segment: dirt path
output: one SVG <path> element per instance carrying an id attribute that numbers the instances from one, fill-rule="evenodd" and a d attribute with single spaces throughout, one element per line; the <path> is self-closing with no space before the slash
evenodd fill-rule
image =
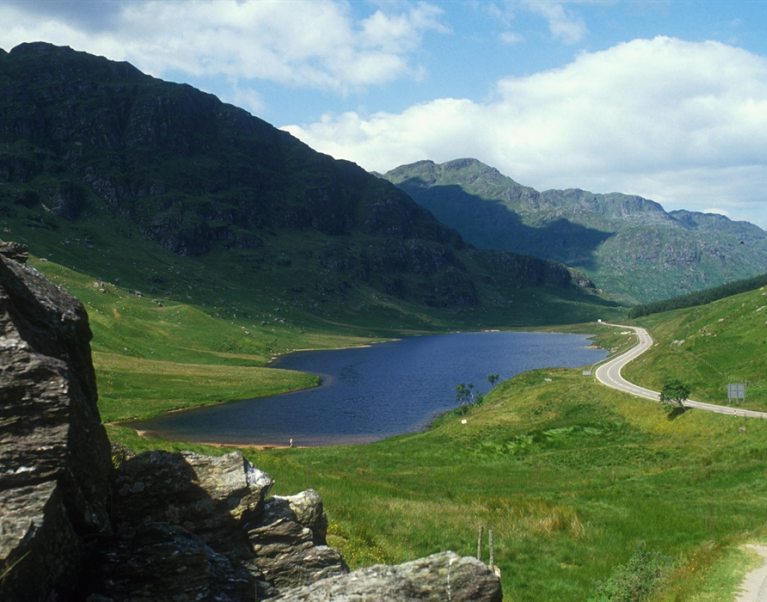
<path id="1" fill-rule="evenodd" d="M 767 546 L 751 544 L 745 547 L 755 551 L 762 556 L 763 562 L 761 566 L 748 573 L 745 577 L 742 583 L 738 595 L 733 602 L 767 602 Z"/>

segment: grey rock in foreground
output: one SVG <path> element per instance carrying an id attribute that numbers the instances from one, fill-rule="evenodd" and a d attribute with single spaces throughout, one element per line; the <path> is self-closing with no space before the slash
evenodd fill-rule
<path id="1" fill-rule="evenodd" d="M 216 457 L 187 452 L 152 451 L 126 459 L 117 472 L 113 498 L 113 513 L 116 536 L 101 548 L 97 564 L 90 577 L 90 593 L 114 600 L 216 600 L 220 602 L 269 598 L 286 589 L 311 583 L 326 577 L 345 574 L 348 570 L 340 554 L 325 545 L 327 522 L 320 496 L 311 490 L 287 497 L 264 498 L 273 484 L 271 477 L 255 468 L 237 451 Z"/>
<path id="2" fill-rule="evenodd" d="M 278 590 L 310 584 L 321 579 L 346 574 L 348 567 L 339 553 L 326 545 L 327 520 L 319 494 L 311 489 L 293 496 L 283 497 L 275 496 L 266 502 L 264 511 L 258 520 L 248 526 L 248 534 L 255 556 L 254 563 L 264 575 Z"/>
<path id="3" fill-rule="evenodd" d="M 81 568 L 89 559 L 98 539 L 111 531 L 107 506 L 111 468 L 109 444 L 98 413 L 96 386 L 89 345 L 91 334 L 83 305 L 23 263 L 27 255 L 20 245 L 0 243 L 0 567 L 13 569 L 0 581 L 0 599 L 33 601 L 66 597 L 76 589 Z"/>
<path id="4" fill-rule="evenodd" d="M 274 602 L 397 602 L 420 601 L 440 602 L 444 601 L 459 602 L 501 602 L 502 592 L 499 580 L 485 564 L 471 557 L 460 557 L 452 552 L 443 552 L 421 559 L 395 566 L 378 565 L 358 570 L 347 575 L 326 579 L 304 587 L 284 591 Z"/>

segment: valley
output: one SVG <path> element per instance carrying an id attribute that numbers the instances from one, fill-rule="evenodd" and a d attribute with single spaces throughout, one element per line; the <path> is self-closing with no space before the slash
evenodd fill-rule
<path id="1" fill-rule="evenodd" d="M 767 234 L 755 226 L 706 214 L 666 211 L 642 197 L 571 190 L 539 193 L 474 160 L 406 165 L 381 177 L 317 152 L 267 123 L 192 87 L 154 79 L 128 64 L 36 42 L 0 55 L 0 85 L 9 92 L 0 101 L 0 237 L 28 246 L 31 266 L 81 300 L 89 314 L 100 417 L 118 450 L 191 450 L 220 457 L 222 447 L 141 435 L 125 423 L 183 410 L 317 387 L 318 376 L 274 366 L 273 360 L 293 351 L 350 348 L 417 335 L 476 330 L 542 330 L 584 334 L 613 357 L 635 345 L 634 333 L 596 322 L 627 323 L 630 302 L 659 300 L 765 272 Z M 474 556 L 478 527 L 492 530 L 506 600 L 612 601 L 641 583 L 641 600 L 714 602 L 731 599 L 747 569 L 759 561 L 742 546 L 765 542 L 767 421 L 667 408 L 603 386 L 584 367 L 531 369 L 497 384 L 477 403 L 448 408 L 427 428 L 367 444 L 241 450 L 254 465 L 276 476 L 275 495 L 312 487 L 321 493 L 329 519 L 328 538 L 352 568 L 405 561 L 443 550 Z M 736 407 L 767 411 L 767 290 L 757 282 L 752 287 L 661 312 L 651 308 L 629 321 L 652 334 L 653 347 L 624 368 L 624 377 L 656 392 L 674 378 L 689 384 L 695 400 L 726 405 L 726 383 L 747 383 L 747 399 Z M 448 390 L 458 386 L 453 373 L 441 378 Z"/>

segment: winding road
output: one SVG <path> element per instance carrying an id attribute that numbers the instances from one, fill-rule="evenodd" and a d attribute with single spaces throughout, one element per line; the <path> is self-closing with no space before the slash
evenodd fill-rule
<path id="1" fill-rule="evenodd" d="M 616 327 L 632 331 L 638 336 L 638 344 L 622 354 L 610 359 L 598 367 L 595 373 L 596 379 L 604 385 L 640 397 L 655 401 L 660 401 L 660 393 L 632 383 L 626 380 L 621 373 L 624 366 L 638 357 L 652 347 L 654 341 L 645 328 L 601 322 L 603 325 Z M 697 401 L 688 399 L 683 402 L 684 408 L 692 408 L 716 413 L 749 418 L 767 419 L 767 412 L 736 408 Z"/>

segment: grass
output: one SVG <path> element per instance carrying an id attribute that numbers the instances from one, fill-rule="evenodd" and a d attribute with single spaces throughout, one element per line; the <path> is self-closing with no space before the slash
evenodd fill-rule
<path id="1" fill-rule="evenodd" d="M 765 363 L 767 355 L 767 288 L 762 288 L 725 298 L 709 304 L 641 318 L 638 323 L 648 328 L 657 343 L 652 349 L 627 367 L 623 375 L 628 379 L 655 390 L 660 390 L 666 382 L 679 378 L 691 387 L 691 398 L 728 406 L 727 383 L 747 383 L 746 401 L 739 406 L 759 410 L 767 410 L 767 374 Z"/>
<path id="2" fill-rule="evenodd" d="M 99 393 L 99 406 L 102 418 L 106 422 L 134 419 L 145 419 L 169 411 L 219 403 L 231 400 L 272 395 L 319 384 L 317 377 L 299 372 L 258 367 L 182 363 L 126 357 L 107 353 L 96 353 L 94 359 L 98 377 Z"/>
<path id="3" fill-rule="evenodd" d="M 478 526 L 493 529 L 506 600 L 583 600 L 595 595 L 599 583 L 615 580 L 640 545 L 654 558 L 669 558 L 652 600 L 710 599 L 735 589 L 742 574 L 740 544 L 763 536 L 767 488 L 763 476 L 767 463 L 767 422 L 737 419 L 692 411 L 671 419 L 662 407 L 602 387 L 575 369 L 528 372 L 498 386 L 480 407 L 470 409 L 465 426 L 455 414 L 444 415 L 429 431 L 367 445 L 246 452 L 254 464 L 276 476 L 275 493 L 286 494 L 312 486 L 322 494 L 330 520 L 329 542 L 341 550 L 353 568 L 379 562 L 400 562 L 449 548 L 473 556 Z M 45 261 L 40 267 L 83 299 L 92 317 L 95 357 L 104 416 L 109 419 L 149 415 L 172 408 L 248 396 L 255 392 L 312 385 L 306 376 L 268 368 L 272 355 L 291 349 L 365 343 L 376 329 L 354 331 L 347 322 L 316 329 L 221 312 L 161 297 L 141 296 Z M 688 337 L 726 322 L 730 327 L 701 340 L 742 343 L 750 327 L 740 316 L 757 314 L 762 290 L 743 297 L 720 301 L 703 313 L 682 312 L 646 318 L 659 346 L 654 350 L 657 366 L 673 360 L 679 373 L 690 379 L 699 361 L 679 361 L 674 337 L 687 328 Z M 109 437 L 137 450 L 161 447 L 223 453 L 220 448 L 140 438 L 130 429 L 108 424 Z M 607 330 L 600 332 L 600 343 L 615 351 L 630 345 L 629 337 Z M 711 351 L 701 345 L 694 348 L 736 363 L 754 350 Z M 703 370 L 699 387 L 709 386 Z M 758 374 L 758 362 L 754 362 L 752 379 Z M 594 324 L 571 330 L 594 330 Z"/>
<path id="4" fill-rule="evenodd" d="M 473 556 L 478 526 L 494 529 L 496 562 L 501 566 L 506 600 L 584 600 L 643 544 L 648 550 L 671 558 L 665 587 L 704 569 L 714 557 L 701 558 L 701 552 L 723 541 L 738 541 L 762 527 L 767 509 L 767 485 L 764 481 L 767 422 L 750 422 L 742 433 L 743 421 L 691 411 L 671 421 L 662 407 L 603 388 L 574 370 L 547 370 L 527 373 L 498 386 L 481 407 L 470 410 L 465 426 L 456 415 L 447 414 L 428 432 L 394 438 L 370 445 L 245 452 L 256 465 L 277 477 L 276 493 L 290 493 L 310 486 L 322 493 L 331 522 L 330 543 L 340 548 L 353 567 L 379 562 L 399 562 L 448 548 Z M 140 447 L 168 444 L 157 441 L 133 439 L 125 442 Z"/>

